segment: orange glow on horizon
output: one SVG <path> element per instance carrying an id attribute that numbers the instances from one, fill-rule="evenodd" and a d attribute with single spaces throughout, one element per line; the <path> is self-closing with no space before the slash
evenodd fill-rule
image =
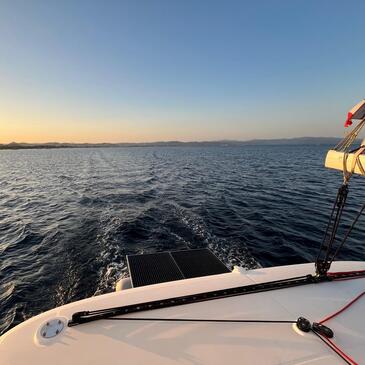
<path id="1" fill-rule="evenodd" d="M 42 109 L 43 113 L 31 107 L 26 111 L 20 112 L 15 109 L 10 109 L 6 114 L 2 109 L 0 117 L 0 143 L 5 144 L 13 142 L 22 143 L 45 143 L 49 142 L 72 143 L 136 143 L 164 141 L 200 141 L 230 139 L 248 139 L 252 136 L 242 136 L 242 127 L 228 131 L 224 128 L 226 124 L 212 118 L 208 120 L 208 116 L 203 119 L 198 116 L 174 117 L 167 115 L 157 115 L 146 117 L 142 116 L 127 118 L 113 116 L 104 118 L 99 115 L 93 118 L 88 115 L 73 115 Z"/>
<path id="2" fill-rule="evenodd" d="M 130 122 L 110 123 L 106 122 L 90 123 L 81 122 L 65 123 L 50 123 L 35 121 L 31 121 L 27 123 L 17 121 L 11 122 L 4 122 L 0 121 L 0 143 L 5 144 L 13 142 L 22 143 L 45 143 L 49 142 L 70 143 L 144 143 L 162 141 L 180 141 L 184 142 L 193 141 L 201 141 L 225 139 L 236 139 L 231 135 L 225 135 L 222 131 L 208 130 L 203 127 L 188 127 L 172 125 L 166 125 L 162 123 L 154 123 Z"/>

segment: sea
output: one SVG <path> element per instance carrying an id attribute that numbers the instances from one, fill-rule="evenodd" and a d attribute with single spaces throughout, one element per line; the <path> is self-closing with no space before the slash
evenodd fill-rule
<path id="1" fill-rule="evenodd" d="M 342 182 L 342 172 L 326 169 L 323 164 L 329 145 L 243 145 L 237 146 L 90 148 L 7 150 L 0 151 L 0 333 L 39 313 L 60 305 L 88 297 L 114 291 L 117 280 L 127 276 L 126 255 L 208 247 L 230 268 L 237 264 L 248 269 L 310 262 L 315 259 L 337 191 Z M 364 240 L 365 236 L 365 222 L 361 219 L 338 258 L 350 260 L 365 260 Z M 364 179 L 355 176 L 351 181 L 349 197 L 341 232 L 347 228 L 357 211 L 365 201 Z"/>

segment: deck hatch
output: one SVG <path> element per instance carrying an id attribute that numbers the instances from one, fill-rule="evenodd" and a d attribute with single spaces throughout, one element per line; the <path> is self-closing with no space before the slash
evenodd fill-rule
<path id="1" fill-rule="evenodd" d="M 165 282 L 218 274 L 228 273 L 231 271 L 208 249 L 196 249 L 192 250 L 177 251 L 138 255 L 127 255 L 128 266 L 132 284 L 133 287 L 137 287 Z"/>

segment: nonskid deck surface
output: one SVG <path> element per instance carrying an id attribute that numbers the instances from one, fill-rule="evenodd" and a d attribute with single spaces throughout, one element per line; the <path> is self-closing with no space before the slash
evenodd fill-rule
<path id="1" fill-rule="evenodd" d="M 344 364 L 345 362 L 312 333 L 304 333 L 296 330 L 294 325 L 287 323 L 216 323 L 101 320 L 72 327 L 65 327 L 58 336 L 48 339 L 43 338 L 40 332 L 45 323 L 54 319 L 69 320 L 74 312 L 101 309 L 210 291 L 294 277 L 313 273 L 313 264 L 304 264 L 247 271 L 235 270 L 231 273 L 177 281 L 136 288 L 82 300 L 52 310 L 35 317 L 12 329 L 0 338 L 0 364 L 104 364 L 126 364 L 130 365 L 151 364 L 221 364 L 233 363 L 248 364 Z M 339 309 L 365 289 L 365 278 L 335 282 L 328 282 L 185 305 L 132 314 L 128 317 L 217 319 L 294 320 L 301 316 L 313 321 L 318 321 Z M 361 365 L 365 358 L 365 334 L 364 299 L 357 302 L 346 311 L 326 323 L 335 333 L 333 341 Z M 331 271 L 343 271 L 365 269 L 365 262 L 335 262 Z"/>

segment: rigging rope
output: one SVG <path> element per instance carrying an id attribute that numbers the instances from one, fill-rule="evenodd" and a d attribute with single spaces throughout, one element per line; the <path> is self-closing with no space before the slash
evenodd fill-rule
<path id="1" fill-rule="evenodd" d="M 291 324 L 296 323 L 297 327 L 306 332 L 311 331 L 318 337 L 333 351 L 349 365 L 360 365 L 348 355 L 337 345 L 329 338 L 333 336 L 332 330 L 323 324 L 346 310 L 363 296 L 365 295 L 365 291 L 361 293 L 340 309 L 334 313 L 326 317 L 317 323 L 312 324 L 304 318 L 299 317 L 297 321 L 289 320 L 233 319 L 210 319 L 188 318 L 155 318 L 141 317 L 137 318 L 127 317 L 116 317 L 124 314 L 149 310 L 197 302 L 214 299 L 221 299 L 238 295 L 262 292 L 265 291 L 291 287 L 310 283 L 323 282 L 320 278 L 316 278 L 310 275 L 300 277 L 253 285 L 209 292 L 151 302 L 137 304 L 121 307 L 73 313 L 72 319 L 67 325 L 72 326 L 101 319 L 123 321 L 149 321 L 172 322 L 200 322 L 223 323 L 262 323 Z M 334 272 L 327 273 L 327 280 L 337 281 L 361 278 L 365 278 L 365 270 L 354 270 L 356 271 Z M 251 290 L 245 291 L 245 287 Z"/>
<path id="2" fill-rule="evenodd" d="M 194 294 L 141 303 L 111 308 L 107 308 L 98 310 L 77 312 L 72 315 L 72 319 L 68 322 L 68 326 L 74 326 L 89 322 L 125 314 L 133 313 L 189 304 L 218 299 L 222 299 L 231 297 L 287 288 L 296 286 L 312 284 L 317 282 L 331 280 L 325 277 L 317 278 L 311 275 L 302 276 L 262 283 L 246 285 L 242 286 Z"/>
<path id="3" fill-rule="evenodd" d="M 357 166 L 361 174 L 365 175 L 365 169 L 361 162 L 360 156 L 365 152 L 365 145 L 362 145 L 354 150 L 349 151 L 350 147 L 355 140 L 358 134 L 365 124 L 365 117 L 335 148 L 336 151 L 344 151 L 343 164 L 343 183 L 339 189 L 330 216 L 320 248 L 315 263 L 317 276 L 325 276 L 334 260 L 344 245 L 358 220 L 365 209 L 365 203 L 355 217 L 351 225 L 339 244 L 335 249 L 335 244 L 338 230 L 346 202 L 348 193 L 348 184 Z M 350 167 L 348 170 L 348 158 L 351 153 L 352 155 L 352 162 Z"/>
<path id="4" fill-rule="evenodd" d="M 365 149 L 365 145 L 361 145 L 361 146 L 351 151 L 346 151 L 344 152 L 343 163 L 343 172 L 344 184 L 348 184 L 349 181 L 353 174 L 354 174 L 356 166 L 358 167 L 362 175 L 365 175 L 365 170 L 361 162 L 360 156 L 364 153 Z M 350 170 L 349 172 L 347 168 L 347 167 L 349 154 L 353 154 L 352 164 Z"/>
<path id="5" fill-rule="evenodd" d="M 347 198 L 348 192 L 348 185 L 345 181 L 339 189 L 331 213 L 320 248 L 315 261 L 316 271 L 317 275 L 325 277 L 332 263 L 343 247 L 359 219 L 365 210 L 365 204 L 363 204 L 353 220 L 339 244 L 338 244 L 336 249 L 335 244 L 338 230 L 343 213 Z M 359 159 L 360 153 L 356 158 L 359 162 L 362 168 L 363 168 Z M 365 152 L 365 146 L 360 148 Z"/>
<path id="6" fill-rule="evenodd" d="M 205 319 L 183 318 L 164 318 L 132 317 L 108 317 L 107 320 L 128 321 L 142 321 L 175 322 L 197 322 L 220 323 L 266 323 L 289 324 L 293 324 L 298 322 L 295 320 L 267 320 L 245 319 Z"/>
<path id="7" fill-rule="evenodd" d="M 358 363 L 335 344 L 331 339 L 324 335 L 319 333 L 312 329 L 313 332 L 320 338 L 341 357 L 342 357 L 347 364 L 354 365 L 358 365 Z M 346 310 L 361 298 L 365 295 L 365 291 L 363 291 L 354 298 L 344 306 L 335 312 L 321 320 L 317 323 L 322 324 L 334 318 L 342 313 Z M 336 273 L 331 273 L 332 277 L 336 277 L 336 275 L 342 275 L 346 273 L 353 273 L 351 272 L 338 272 Z M 365 276 L 365 270 L 361 270 L 361 271 Z"/>
<path id="8" fill-rule="evenodd" d="M 357 214 L 348 230 L 347 231 L 344 237 L 334 253 L 332 257 L 329 261 L 329 265 L 331 265 L 335 258 L 338 254 L 342 248 L 353 229 L 358 220 L 362 214 L 365 208 L 365 204 L 363 204 L 363 205 Z"/>
<path id="9" fill-rule="evenodd" d="M 338 151 L 347 152 L 350 147 L 353 143 L 361 130 L 364 127 L 365 123 L 365 117 L 364 119 L 360 121 L 354 129 L 349 133 L 347 135 L 342 141 L 335 146 L 334 150 Z"/>
<path id="10" fill-rule="evenodd" d="M 349 365 L 358 365 L 355 361 L 354 363 L 350 357 L 349 357 L 331 341 L 327 338 L 325 338 L 320 335 L 315 331 L 312 330 L 313 333 L 318 337 L 330 348 L 338 355 Z"/>
<path id="11" fill-rule="evenodd" d="M 348 280 L 365 277 L 365 270 L 349 272 L 328 272 L 332 263 L 344 245 L 357 222 L 365 209 L 365 203 L 360 209 L 337 248 L 331 256 L 331 254 L 336 238 L 339 225 L 345 204 L 348 192 L 348 184 L 350 179 L 354 173 L 357 166 L 361 174 L 365 176 L 365 170 L 361 162 L 360 156 L 365 152 L 365 146 L 363 145 L 353 151 L 349 152 L 350 147 L 365 124 L 365 118 L 335 147 L 335 151 L 344 151 L 343 164 L 343 176 L 344 180 L 342 185 L 339 189 L 320 248 L 316 261 L 316 271 L 319 276 L 325 275 L 330 278 L 336 281 L 344 280 Z M 317 336 L 328 346 L 334 351 L 349 365 L 358 365 L 358 363 L 337 346 L 329 337 L 317 331 L 312 326 L 312 332 Z M 325 323 L 343 312 L 365 295 L 365 291 L 357 296 L 343 307 L 334 313 L 321 320 L 319 324 Z M 348 158 L 350 153 L 354 154 L 352 159 L 352 163 L 348 171 Z M 350 274 L 356 274 L 356 277 L 345 277 Z"/>
<path id="12" fill-rule="evenodd" d="M 337 232 L 343 211 L 346 201 L 348 193 L 348 187 L 347 182 L 341 185 L 338 191 L 331 213 L 320 248 L 315 261 L 316 271 L 317 275 L 321 276 L 325 276 L 330 267 L 329 257 L 331 253 L 336 237 Z"/>
<path id="13" fill-rule="evenodd" d="M 333 351 L 349 365 L 359 365 L 354 359 L 347 354 L 337 345 L 331 339 L 333 332 L 329 328 L 324 326 L 325 330 L 321 330 L 321 328 L 325 322 L 329 321 L 342 313 L 349 308 L 362 297 L 365 295 L 365 291 L 363 291 L 345 305 L 335 312 L 325 317 L 317 323 L 310 324 L 310 322 L 304 318 L 300 317 L 296 321 L 290 320 L 268 320 L 246 319 L 210 319 L 188 318 L 171 318 L 125 317 L 109 317 L 103 319 L 121 321 L 143 321 L 166 322 L 185 322 L 218 323 L 253 323 L 286 324 L 292 324 L 296 323 L 300 330 L 302 326 L 301 322 L 308 323 L 307 328 L 319 338 Z M 336 282 L 343 279 L 340 278 L 345 275 L 362 274 L 362 277 L 365 277 L 365 270 L 358 271 L 336 272 L 330 273 L 330 274 Z M 348 279 L 356 279 L 353 276 Z M 327 332 L 331 335 L 326 335 Z"/>

